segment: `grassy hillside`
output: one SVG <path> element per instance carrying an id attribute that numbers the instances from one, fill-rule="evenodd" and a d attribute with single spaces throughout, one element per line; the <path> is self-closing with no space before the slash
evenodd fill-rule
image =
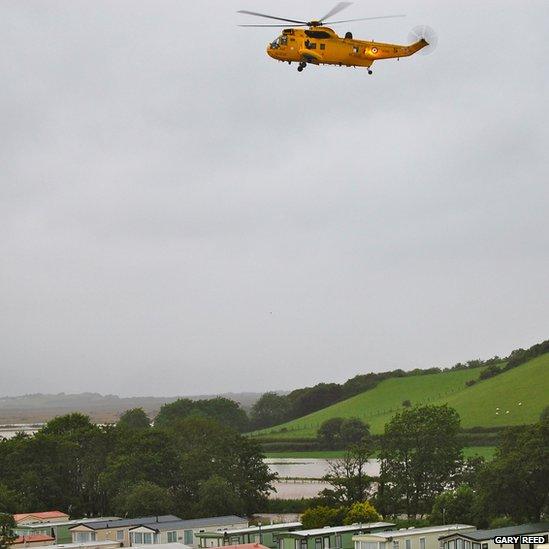
<path id="1" fill-rule="evenodd" d="M 254 433 L 264 438 L 314 438 L 321 423 L 330 417 L 358 417 L 370 424 L 372 434 L 382 433 L 385 424 L 402 406 L 403 400 L 410 400 L 412 405 L 427 404 L 448 404 L 457 409 L 462 419 L 462 427 L 490 427 L 525 424 L 536 421 L 544 407 L 549 404 L 549 354 L 545 354 L 524 364 L 490 379 L 478 383 L 471 387 L 466 387 L 465 382 L 471 379 L 477 379 L 482 368 L 383 380 L 373 389 L 298 419 Z M 495 414 L 497 406 L 500 410 L 499 415 Z"/>
<path id="2" fill-rule="evenodd" d="M 461 417 L 463 427 L 485 426 L 490 427 L 525 424 L 536 422 L 542 411 L 549 403 L 549 354 L 545 354 L 524 364 L 488 380 L 479 383 L 447 398 L 446 402 L 457 410 Z M 495 414 L 498 407 L 500 408 L 499 416 Z"/>

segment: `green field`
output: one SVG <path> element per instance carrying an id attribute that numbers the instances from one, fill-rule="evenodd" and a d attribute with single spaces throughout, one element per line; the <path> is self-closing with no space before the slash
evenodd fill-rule
<path id="1" fill-rule="evenodd" d="M 382 434 L 385 423 L 401 408 L 403 400 L 410 400 L 413 405 L 447 403 L 459 412 L 463 427 L 495 427 L 535 423 L 544 407 L 549 404 L 549 354 L 545 354 L 495 377 L 478 383 L 470 388 L 465 386 L 466 381 L 478 378 L 481 369 L 472 369 L 388 379 L 381 382 L 373 389 L 298 419 L 267 429 L 254 432 L 251 436 L 259 436 L 263 439 L 283 439 L 314 438 L 321 422 L 333 417 L 357 417 L 368 423 L 373 434 Z"/>
<path id="2" fill-rule="evenodd" d="M 319 450 L 317 451 L 297 451 L 275 452 L 266 452 L 264 457 L 271 458 L 290 459 L 294 458 L 314 459 L 334 459 L 342 457 L 344 454 L 344 450 Z M 486 459 L 492 459 L 496 448 L 492 446 L 487 447 L 467 447 L 463 449 L 464 456 L 467 457 L 480 456 Z"/>

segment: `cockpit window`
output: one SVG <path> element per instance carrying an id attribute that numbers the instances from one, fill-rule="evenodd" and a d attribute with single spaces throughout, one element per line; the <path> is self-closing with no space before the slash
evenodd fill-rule
<path id="1" fill-rule="evenodd" d="M 271 48 L 275 49 L 281 47 L 279 46 L 283 46 L 287 45 L 288 40 L 287 36 L 278 36 L 271 44 Z"/>

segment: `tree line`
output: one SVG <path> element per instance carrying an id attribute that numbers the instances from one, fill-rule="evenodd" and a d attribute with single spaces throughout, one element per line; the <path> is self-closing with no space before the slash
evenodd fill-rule
<path id="1" fill-rule="evenodd" d="M 274 477 L 264 463 L 260 447 L 253 441 L 240 435 L 237 430 L 202 414 L 179 416 L 162 412 L 153 427 L 141 408 L 125 412 L 116 426 L 97 426 L 88 417 L 77 413 L 59 417 L 50 421 L 34 435 L 19 434 L 12 439 L 0 441 L 0 512 L 23 512 L 32 509 L 60 509 L 74 516 L 136 516 L 171 513 L 183 517 L 196 517 L 229 514 L 249 515 L 263 508 Z"/>
<path id="2" fill-rule="evenodd" d="M 523 364 L 541 355 L 549 352 L 549 340 L 534 345 L 528 349 L 519 349 L 512 351 L 510 355 L 505 359 L 501 359 L 496 362 L 490 362 L 484 370 L 479 375 L 478 380 L 470 380 L 466 382 L 467 387 L 473 385 L 480 381 L 486 380 Z"/>

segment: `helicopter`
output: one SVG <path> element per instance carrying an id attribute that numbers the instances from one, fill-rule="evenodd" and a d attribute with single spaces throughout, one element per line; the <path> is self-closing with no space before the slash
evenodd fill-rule
<path id="1" fill-rule="evenodd" d="M 353 67 L 365 67 L 369 74 L 373 74 L 371 68 L 376 60 L 406 57 L 421 51 L 425 54 L 433 50 L 437 41 L 434 31 L 426 26 L 415 27 L 409 35 L 410 45 L 401 45 L 354 39 L 350 31 L 341 37 L 328 26 L 351 22 L 406 17 L 402 14 L 333 21 L 326 21 L 350 6 L 352 2 L 338 2 L 326 15 L 319 19 L 306 21 L 284 18 L 246 10 L 239 10 L 238 13 L 285 22 L 291 24 L 243 24 L 239 27 L 270 27 L 283 28 L 282 33 L 267 46 L 267 54 L 273 59 L 291 64 L 293 62 L 298 63 L 297 71 L 302 72 L 308 64 L 319 65 L 323 64 Z"/>

